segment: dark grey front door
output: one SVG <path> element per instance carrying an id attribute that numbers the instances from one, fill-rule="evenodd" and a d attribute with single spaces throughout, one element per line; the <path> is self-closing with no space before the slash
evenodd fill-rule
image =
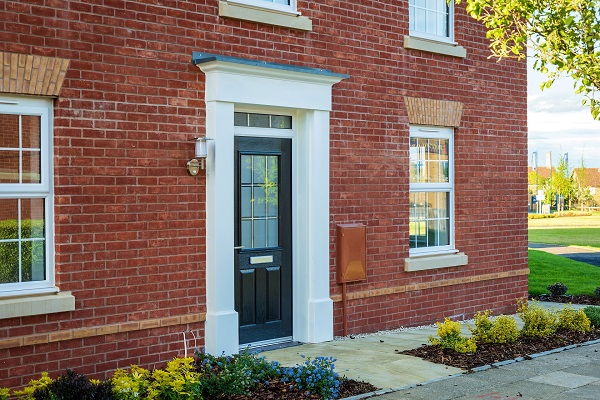
<path id="1" fill-rule="evenodd" d="M 292 259 L 291 236 L 291 139 L 243 137 L 235 137 L 235 286 L 235 308 L 239 315 L 240 344 L 285 340 L 291 340 L 292 332 Z"/>

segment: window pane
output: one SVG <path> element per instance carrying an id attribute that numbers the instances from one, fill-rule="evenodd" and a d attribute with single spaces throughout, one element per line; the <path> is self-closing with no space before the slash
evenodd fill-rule
<path id="1" fill-rule="evenodd" d="M 248 113 L 236 112 L 234 114 L 234 126 L 248 126 Z"/>
<path id="2" fill-rule="evenodd" d="M 9 239 L 18 239 L 18 199 L 0 199 L 0 240 Z"/>
<path id="3" fill-rule="evenodd" d="M 426 12 L 424 9 L 416 8 L 415 13 L 414 30 L 420 32 L 426 32 Z"/>
<path id="4" fill-rule="evenodd" d="M 288 116 L 272 115 L 271 118 L 271 128 L 284 129 L 291 129 L 292 127 L 292 117 Z"/>
<path id="5" fill-rule="evenodd" d="M 276 247 L 279 245 L 278 236 L 278 219 L 270 219 L 269 218 L 267 227 L 268 229 L 268 244 L 267 242 L 268 247 Z"/>
<path id="6" fill-rule="evenodd" d="M 275 3 L 286 5 L 290 5 L 290 0 L 274 0 Z M 272 0 L 271 0 L 269 1 L 274 1 Z"/>
<path id="7" fill-rule="evenodd" d="M 264 187 L 254 187 L 253 190 L 254 197 L 253 200 L 253 217 L 264 217 L 267 215 L 266 210 L 267 205 L 266 196 L 266 191 Z"/>
<path id="8" fill-rule="evenodd" d="M 266 174 L 266 156 L 253 156 L 253 184 L 261 184 L 265 182 Z"/>
<path id="9" fill-rule="evenodd" d="M 23 151 L 22 155 L 23 159 L 22 180 L 23 183 L 41 183 L 41 176 L 40 151 Z"/>
<path id="10" fill-rule="evenodd" d="M 0 148 L 19 148 L 19 115 L 0 114 Z"/>
<path id="11" fill-rule="evenodd" d="M 240 208 L 241 206 L 241 218 L 248 218 L 252 216 L 252 187 L 242 187 L 241 190 L 241 200 L 240 198 L 241 203 Z"/>
<path id="12" fill-rule="evenodd" d="M 266 223 L 266 220 L 263 219 L 259 220 L 253 220 L 253 246 L 251 247 L 258 248 L 262 248 L 267 247 Z"/>
<path id="13" fill-rule="evenodd" d="M 241 245 L 245 247 L 244 248 L 248 249 L 252 248 L 252 220 L 245 220 L 241 222 L 241 237 Z"/>
<path id="14" fill-rule="evenodd" d="M 252 181 L 252 156 L 246 155 L 242 155 L 241 158 L 241 183 L 244 184 L 250 184 Z"/>
<path id="15" fill-rule="evenodd" d="M 38 198 L 31 199 L 21 199 L 21 238 L 45 238 L 44 229 L 44 199 Z"/>
<path id="16" fill-rule="evenodd" d="M 19 242 L 0 242 L 0 283 L 10 283 L 19 282 Z"/>
<path id="17" fill-rule="evenodd" d="M 29 149 L 40 149 L 41 133 L 40 131 L 41 117 L 37 116 L 30 116 L 24 115 L 21 117 L 22 131 L 22 147 Z"/>
<path id="18" fill-rule="evenodd" d="M 44 241 L 37 240 L 35 241 L 22 241 L 22 273 L 21 282 L 40 281 L 45 279 L 45 262 Z"/>
<path id="19" fill-rule="evenodd" d="M 20 183 L 19 178 L 19 166 L 20 162 L 19 155 L 19 151 L 5 150 L 0 150 L 0 183 Z"/>
<path id="20" fill-rule="evenodd" d="M 269 115 L 267 114 L 249 114 L 249 127 L 258 127 L 269 128 L 270 126 Z"/>

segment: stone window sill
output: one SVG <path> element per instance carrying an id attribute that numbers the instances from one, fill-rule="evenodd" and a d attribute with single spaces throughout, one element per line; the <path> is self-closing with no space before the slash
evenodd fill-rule
<path id="1" fill-rule="evenodd" d="M 404 36 L 404 47 L 407 49 L 419 50 L 434 53 L 446 55 L 461 58 L 466 58 L 466 49 L 463 47 L 456 44 L 437 41 L 411 36 Z"/>
<path id="2" fill-rule="evenodd" d="M 69 292 L 60 292 L 55 294 L 49 294 L 33 296 L 16 297 L 4 299 L 0 299 L 0 319 L 12 318 L 36 315 L 48 314 L 75 310 L 75 297 Z"/>
<path id="3" fill-rule="evenodd" d="M 405 272 L 411 272 L 459 266 L 468 265 L 468 256 L 463 253 L 455 253 L 453 254 L 449 254 L 431 255 L 407 258 L 405 260 Z"/>
<path id="4" fill-rule="evenodd" d="M 306 31 L 312 31 L 312 22 L 309 18 L 296 14 L 261 8 L 243 4 L 232 3 L 221 0 L 219 3 L 219 17 L 226 17 L 234 19 L 252 21 L 266 24 L 279 26 Z"/>

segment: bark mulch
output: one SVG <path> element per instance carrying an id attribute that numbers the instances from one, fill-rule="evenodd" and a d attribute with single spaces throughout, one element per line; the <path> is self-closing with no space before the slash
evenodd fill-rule
<path id="1" fill-rule="evenodd" d="M 285 383 L 278 381 L 272 381 L 267 385 L 258 385 L 249 396 L 219 397 L 219 400 L 308 400 L 319 400 L 323 397 L 315 395 L 308 395 L 304 392 L 290 387 L 290 383 Z M 349 379 L 342 382 L 339 394 L 339 398 L 344 398 L 375 391 L 379 389 L 374 386 L 366 382 L 357 381 Z"/>
<path id="2" fill-rule="evenodd" d="M 549 336 L 542 338 L 523 337 L 513 343 L 499 344 L 493 344 L 477 343 L 477 351 L 474 353 L 468 353 L 462 354 L 449 349 L 444 349 L 437 346 L 425 345 L 416 349 L 399 352 L 399 354 L 404 354 L 418 357 L 431 362 L 456 367 L 463 369 L 469 370 L 476 367 L 487 365 L 502 361 L 509 360 L 521 357 L 528 359 L 530 355 L 574 344 L 582 343 L 600 338 L 600 328 L 592 332 L 585 333 L 561 330 Z"/>
<path id="3" fill-rule="evenodd" d="M 568 295 L 556 296 L 549 294 L 545 294 L 534 296 L 530 295 L 528 299 L 532 300 L 545 301 L 549 302 L 564 303 L 578 304 L 587 305 L 600 305 L 600 297 L 596 296 L 580 295 Z"/>

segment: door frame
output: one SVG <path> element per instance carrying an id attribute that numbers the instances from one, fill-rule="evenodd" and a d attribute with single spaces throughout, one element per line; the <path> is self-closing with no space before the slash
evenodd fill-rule
<path id="1" fill-rule="evenodd" d="M 206 168 L 206 300 L 205 349 L 212 354 L 233 354 L 239 351 L 238 316 L 234 309 L 234 271 L 233 262 L 234 232 L 234 183 L 234 135 L 251 132 L 234 126 L 234 111 L 259 111 L 263 113 L 292 115 L 294 121 L 291 133 L 292 144 L 292 208 L 293 288 L 293 341 L 316 343 L 333 339 L 333 303 L 329 295 L 329 120 L 332 85 L 347 76 L 316 69 L 264 63 L 229 57 L 193 53 L 193 62 L 206 74 L 206 135 L 214 140 L 208 142 L 208 156 Z"/>

